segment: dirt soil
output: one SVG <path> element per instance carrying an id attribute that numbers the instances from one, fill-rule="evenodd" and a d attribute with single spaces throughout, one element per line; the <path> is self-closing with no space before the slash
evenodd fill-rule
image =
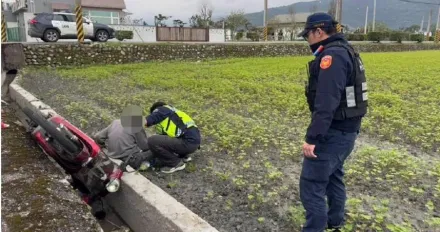
<path id="1" fill-rule="evenodd" d="M 87 207 L 74 192 L 64 176 L 60 173 L 43 152 L 38 149 L 32 142 L 29 136 L 24 129 L 15 123 L 17 120 L 13 114 L 12 109 L 2 104 L 2 120 L 11 126 L 1 131 L 2 146 L 1 155 L 1 171 L 2 177 L 1 182 L 2 186 L 1 191 L 2 227 L 2 231 L 7 232 L 40 231 L 48 232 L 51 231 L 58 231 L 62 232 L 69 231 L 76 231 L 80 232 L 91 231 L 95 232 L 102 231 L 100 225 L 91 214 Z"/>
<path id="2" fill-rule="evenodd" d="M 209 146 L 209 138 L 206 138 L 204 147 L 194 155 L 194 162 L 184 171 L 170 175 L 161 174 L 150 172 L 144 173 L 147 177 L 178 200 L 191 210 L 206 220 L 221 232 L 244 231 L 292 231 L 292 217 L 303 218 L 299 213 L 293 216 L 288 214 L 290 206 L 300 206 L 298 190 L 298 179 L 301 168 L 299 160 L 290 159 L 273 159 L 268 154 L 267 158 L 274 166 L 279 167 L 286 177 L 274 184 L 262 185 L 252 185 L 240 182 L 240 177 L 231 178 L 224 172 L 224 168 L 232 165 L 228 154 L 224 154 L 211 150 Z M 105 127 L 110 120 L 119 116 L 117 108 L 100 99 L 109 95 L 121 99 L 129 93 L 132 97 L 143 90 L 124 85 L 124 79 L 108 79 L 100 81 L 89 82 L 81 80 L 66 80 L 53 75 L 37 76 L 28 73 L 21 83 L 23 87 L 38 97 L 83 130 L 90 134 Z M 409 214 L 415 220 L 414 224 L 423 223 L 423 209 L 413 208 L 410 203 L 397 193 L 390 193 L 387 197 L 399 203 L 390 207 L 393 214 Z M 260 160 L 251 160 L 250 168 L 239 172 L 246 180 L 253 179 L 260 179 L 267 175 L 267 167 L 260 165 Z M 377 147 L 392 148 L 401 148 L 395 145 L 367 138 L 362 136 L 358 141 L 355 153 L 360 145 L 364 146 L 373 144 Z M 349 189 L 350 197 L 364 197 L 365 189 Z M 249 195 L 250 189 L 259 189 L 264 189 L 266 196 Z M 380 189 L 368 189 L 368 195 L 380 195 Z M 421 156 L 426 156 L 428 160 L 435 156 L 416 151 Z M 253 157 L 259 151 L 254 151 L 247 154 Z M 261 200 L 263 198 L 263 202 L 252 204 Z M 270 198 L 273 192 L 275 198 Z M 264 199 L 271 199 L 265 203 Z M 116 91 L 114 85 L 119 87 Z M 278 152 L 274 148 L 274 154 Z M 266 180 L 261 180 L 262 184 Z M 224 181 L 220 180 L 224 177 Z"/>
<path id="3" fill-rule="evenodd" d="M 249 210 L 250 206 L 246 200 L 248 196 L 247 191 L 237 188 L 226 178 L 228 174 L 222 171 L 222 167 L 228 166 L 228 160 L 224 159 L 225 154 L 216 154 L 206 147 L 196 152 L 193 157 L 194 161 L 183 171 L 169 175 L 150 171 L 143 174 L 153 182 L 208 222 L 221 232 L 244 231 L 292 231 L 289 216 L 285 214 L 291 202 L 299 202 L 297 189 L 298 181 L 296 177 L 300 171 L 300 165 L 291 161 L 284 169 L 293 177 L 286 186 L 289 190 L 276 198 L 285 200 L 276 200 L 273 204 L 263 204 L 255 206 L 254 210 Z M 70 121 L 89 134 L 89 135 L 105 127 L 110 122 L 107 117 L 113 118 L 119 115 L 119 111 L 113 110 L 112 106 L 101 102 L 97 99 L 90 96 L 92 93 L 105 93 L 107 88 L 116 85 L 120 86 L 118 93 L 112 93 L 119 96 L 129 90 L 132 95 L 143 90 L 140 89 L 127 89 L 120 80 L 114 79 L 96 82 L 92 84 L 85 82 L 68 80 L 49 75 L 37 77 L 30 75 L 20 81 L 21 85 Z M 250 176 L 254 175 L 258 178 L 263 178 L 267 172 L 264 166 L 255 165 L 245 175 Z M 69 111 L 69 106 L 80 104 L 82 109 L 75 112 Z M 218 175 L 225 175 L 224 181 L 219 181 Z M 99 117 L 99 112 L 105 114 L 105 118 Z M 86 124 L 84 124 L 84 115 L 88 115 Z M 100 89 L 94 92 L 93 89 Z"/>

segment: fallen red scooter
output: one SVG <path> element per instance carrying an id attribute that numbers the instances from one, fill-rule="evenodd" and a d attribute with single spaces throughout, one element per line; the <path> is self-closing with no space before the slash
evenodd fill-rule
<path id="1" fill-rule="evenodd" d="M 126 164 L 119 165 L 111 161 L 108 157 L 95 141 L 65 119 L 59 115 L 49 115 L 45 117 L 39 112 L 34 112 L 28 108 L 24 108 L 23 112 L 29 118 L 28 122 L 30 131 L 33 138 L 41 149 L 50 157 L 54 159 L 66 172 L 72 178 L 71 183 L 74 188 L 79 190 L 83 196 L 84 202 L 91 206 L 93 215 L 99 219 L 105 218 L 106 214 L 103 205 L 102 198 L 111 193 L 117 192 L 120 187 L 120 181 L 124 171 Z"/>

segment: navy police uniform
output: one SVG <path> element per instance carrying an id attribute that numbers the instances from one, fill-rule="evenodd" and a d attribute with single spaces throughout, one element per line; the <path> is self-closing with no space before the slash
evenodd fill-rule
<path id="1" fill-rule="evenodd" d="M 367 87 L 362 60 L 341 34 L 334 34 L 327 39 L 310 46 L 313 52 L 323 45 L 323 50 L 316 55 L 315 59 L 309 62 L 308 69 L 308 82 L 306 86 L 305 93 L 310 110 L 312 114 L 311 122 L 307 130 L 305 141 L 315 146 L 316 159 L 304 158 L 300 181 L 300 197 L 306 212 L 306 221 L 302 231 L 322 232 L 326 228 L 337 228 L 343 225 L 346 197 L 345 186 L 343 180 L 344 173 L 343 166 L 346 159 L 353 150 L 355 141 L 360 130 L 362 117 L 367 113 Z M 335 25 L 335 22 L 330 15 L 323 13 L 317 13 L 308 17 L 305 30 L 299 36 L 304 36 L 310 30 L 318 27 L 322 28 Z M 325 195 L 328 199 L 326 205 Z"/>
<path id="2" fill-rule="evenodd" d="M 200 132 L 191 117 L 190 117 L 185 113 L 169 105 L 165 105 L 156 108 L 147 118 L 147 127 L 155 125 L 158 133 L 159 134 L 149 137 L 148 141 L 148 145 L 154 156 L 156 157 L 160 164 L 159 166 L 176 167 L 182 159 L 180 158 L 185 158 L 200 148 L 201 138 Z"/>

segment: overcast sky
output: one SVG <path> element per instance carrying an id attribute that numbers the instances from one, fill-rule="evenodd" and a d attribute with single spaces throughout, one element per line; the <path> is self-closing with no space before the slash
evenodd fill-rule
<path id="1" fill-rule="evenodd" d="M 160 13 L 167 16 L 171 16 L 175 19 L 180 19 L 186 22 L 193 14 L 197 12 L 202 2 L 206 2 L 212 5 L 214 9 L 213 16 L 217 17 L 228 14 L 232 10 L 243 9 L 246 13 L 250 13 L 264 10 L 264 0 L 158 0 L 151 3 L 153 1 L 139 0 L 125 0 L 127 11 L 133 13 L 132 18 L 141 18 L 149 24 L 153 24 L 154 20 L 154 16 Z M 311 0 L 268 0 L 268 8 L 288 5 L 301 1 L 305 2 Z"/>

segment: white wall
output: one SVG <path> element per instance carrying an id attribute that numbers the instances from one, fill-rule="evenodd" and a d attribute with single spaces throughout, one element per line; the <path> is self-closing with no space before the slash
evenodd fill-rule
<path id="1" fill-rule="evenodd" d="M 133 39 L 125 39 L 124 42 L 156 42 L 156 28 L 153 26 L 128 25 L 127 25 L 108 25 L 117 31 L 120 30 L 124 30 L 133 31 Z M 222 29 L 209 29 L 209 42 L 225 42 L 225 31 Z M 29 15 L 25 15 L 26 37 L 26 42 L 42 42 L 41 40 L 36 38 L 32 38 L 27 35 L 28 26 L 27 21 L 34 17 L 30 12 Z M 75 39 L 63 39 L 62 41 L 73 41 L 71 42 L 78 41 Z M 108 40 L 115 42 L 119 41 L 116 38 Z"/>
<path id="2" fill-rule="evenodd" d="M 156 28 L 151 26 L 147 26 L 129 25 L 108 25 L 117 31 L 120 30 L 124 30 L 133 31 L 133 39 L 127 39 L 123 41 L 132 42 L 156 42 Z M 119 41 L 115 38 L 108 41 Z"/>
<path id="3" fill-rule="evenodd" d="M 7 28 L 11 28 L 18 27 L 18 22 L 7 22 Z"/>
<path id="4" fill-rule="evenodd" d="M 148 26 L 126 25 L 109 25 L 116 30 L 128 30 L 133 31 L 133 39 L 128 40 L 124 40 L 124 41 L 129 42 L 156 42 L 156 28 L 154 27 Z M 225 33 L 223 29 L 209 29 L 209 42 L 225 42 Z M 117 39 L 111 39 L 113 40 L 108 40 L 111 41 L 117 41 Z"/>
<path id="5" fill-rule="evenodd" d="M 223 29 L 209 29 L 209 42 L 225 42 L 225 30 Z"/>

